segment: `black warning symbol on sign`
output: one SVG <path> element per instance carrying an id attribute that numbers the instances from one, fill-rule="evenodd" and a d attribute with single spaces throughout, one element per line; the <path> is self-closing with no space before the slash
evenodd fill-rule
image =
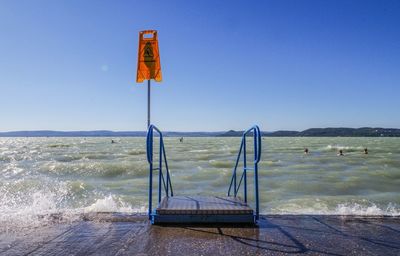
<path id="1" fill-rule="evenodd" d="M 154 62 L 154 57 L 153 48 L 151 43 L 147 42 L 145 45 L 144 50 L 144 62 Z"/>

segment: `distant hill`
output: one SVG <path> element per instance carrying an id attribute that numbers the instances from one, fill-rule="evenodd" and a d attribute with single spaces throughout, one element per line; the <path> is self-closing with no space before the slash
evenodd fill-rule
<path id="1" fill-rule="evenodd" d="M 242 136 L 243 132 L 244 131 L 239 131 L 229 130 L 229 131 L 218 135 L 216 136 L 223 137 L 237 137 Z"/>
<path id="2" fill-rule="evenodd" d="M 345 137 L 400 137 L 400 129 L 388 128 L 376 128 L 364 127 L 362 128 L 313 128 L 300 132 L 298 136 L 306 136 L 313 137 L 317 136 L 322 137 L 338 137 L 336 136 Z"/>
<path id="3" fill-rule="evenodd" d="M 362 128 L 313 128 L 302 131 L 287 131 L 283 130 L 272 132 L 262 132 L 262 136 L 275 137 L 400 137 L 400 129 L 390 128 L 376 128 L 364 127 Z M 42 130 L 40 131 L 22 131 L 0 132 L 0 137 L 142 137 L 146 136 L 146 131 L 110 131 L 106 130 L 86 131 L 60 131 Z M 230 130 L 226 132 L 175 132 L 167 131 L 162 134 L 167 137 L 241 137 L 244 131 L 238 131 Z"/>
<path id="4" fill-rule="evenodd" d="M 18 131 L 4 132 L 0 132 L 0 137 L 142 137 L 146 136 L 146 131 L 110 131 L 106 130 L 84 131 L 59 131 L 43 130 L 38 131 Z M 162 133 L 166 137 L 212 137 L 217 136 L 225 132 L 169 132 L 167 131 Z"/>
<path id="5" fill-rule="evenodd" d="M 262 132 L 262 136 L 275 137 L 400 137 L 400 129 L 390 128 L 376 128 L 364 127 L 362 128 L 313 128 L 302 131 L 287 131 L 283 130 L 272 132 Z M 216 136 L 229 137 L 237 137 L 242 136 L 243 131 L 235 131 L 231 130 L 223 134 Z"/>

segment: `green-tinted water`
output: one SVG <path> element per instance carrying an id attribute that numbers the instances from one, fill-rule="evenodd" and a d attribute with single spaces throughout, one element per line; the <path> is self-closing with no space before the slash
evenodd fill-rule
<path id="1" fill-rule="evenodd" d="M 0 138 L 0 222 L 4 225 L 17 223 L 21 225 L 30 224 L 37 220 L 37 216 L 50 213 L 62 213 L 66 218 L 82 212 L 95 211 L 145 212 L 147 208 L 148 178 L 148 165 L 146 159 L 145 138 L 116 138 L 117 143 L 111 144 L 111 138 Z M 261 209 L 262 213 L 283 213 L 400 215 L 400 138 L 268 138 L 263 138 L 262 160 L 259 164 Z M 207 195 L 226 195 L 228 188 L 234 163 L 241 138 L 187 138 L 181 143 L 178 138 L 166 138 L 165 141 L 175 194 L 184 195 L 202 194 Z M 251 200 L 253 196 L 252 178 L 250 173 L 249 195 Z M 339 149 L 344 150 L 344 156 L 336 156 Z M 307 156 L 303 152 L 305 146 L 311 151 Z M 368 155 L 362 154 L 365 147 L 370 151 Z"/>

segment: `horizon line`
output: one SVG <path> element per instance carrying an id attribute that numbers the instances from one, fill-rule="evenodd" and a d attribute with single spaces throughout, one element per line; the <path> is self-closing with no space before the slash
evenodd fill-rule
<path id="1" fill-rule="evenodd" d="M 27 132 L 63 132 L 67 133 L 72 132 L 113 132 L 117 133 L 130 132 L 147 132 L 147 130 L 109 130 L 105 129 L 85 130 L 58 130 L 44 129 L 40 129 L 38 130 L 18 130 L 0 131 L 0 133 L 4 133 Z M 365 128 L 374 129 L 400 129 L 400 128 L 386 127 L 373 127 L 369 126 L 355 127 L 346 127 L 342 126 L 334 127 L 330 126 L 332 127 L 313 127 L 302 130 L 281 129 L 277 130 L 270 131 L 266 130 L 260 130 L 263 132 L 269 132 L 269 133 L 273 132 L 284 131 L 297 132 L 301 132 L 312 129 L 361 129 Z M 226 132 L 233 131 L 238 132 L 243 131 L 245 130 L 240 130 L 228 129 L 230 130 L 208 131 L 186 131 L 168 130 L 162 131 L 164 132 L 168 132 L 189 133 L 211 133 Z"/>

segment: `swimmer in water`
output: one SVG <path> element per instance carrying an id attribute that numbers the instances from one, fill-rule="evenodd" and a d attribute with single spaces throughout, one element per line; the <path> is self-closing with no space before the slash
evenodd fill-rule
<path id="1" fill-rule="evenodd" d="M 112 139 L 111 142 L 112 144 L 116 142 Z"/>
<path id="2" fill-rule="evenodd" d="M 344 156 L 343 152 L 344 151 L 340 149 L 338 155 L 339 156 Z"/>
<path id="3" fill-rule="evenodd" d="M 178 140 L 181 142 L 183 142 L 183 137 L 182 137 Z"/>
<path id="4" fill-rule="evenodd" d="M 364 148 L 364 154 L 368 154 L 368 149 L 366 148 Z"/>
<path id="5" fill-rule="evenodd" d="M 305 148 L 304 150 L 304 154 L 309 154 L 309 152 L 308 148 Z"/>

